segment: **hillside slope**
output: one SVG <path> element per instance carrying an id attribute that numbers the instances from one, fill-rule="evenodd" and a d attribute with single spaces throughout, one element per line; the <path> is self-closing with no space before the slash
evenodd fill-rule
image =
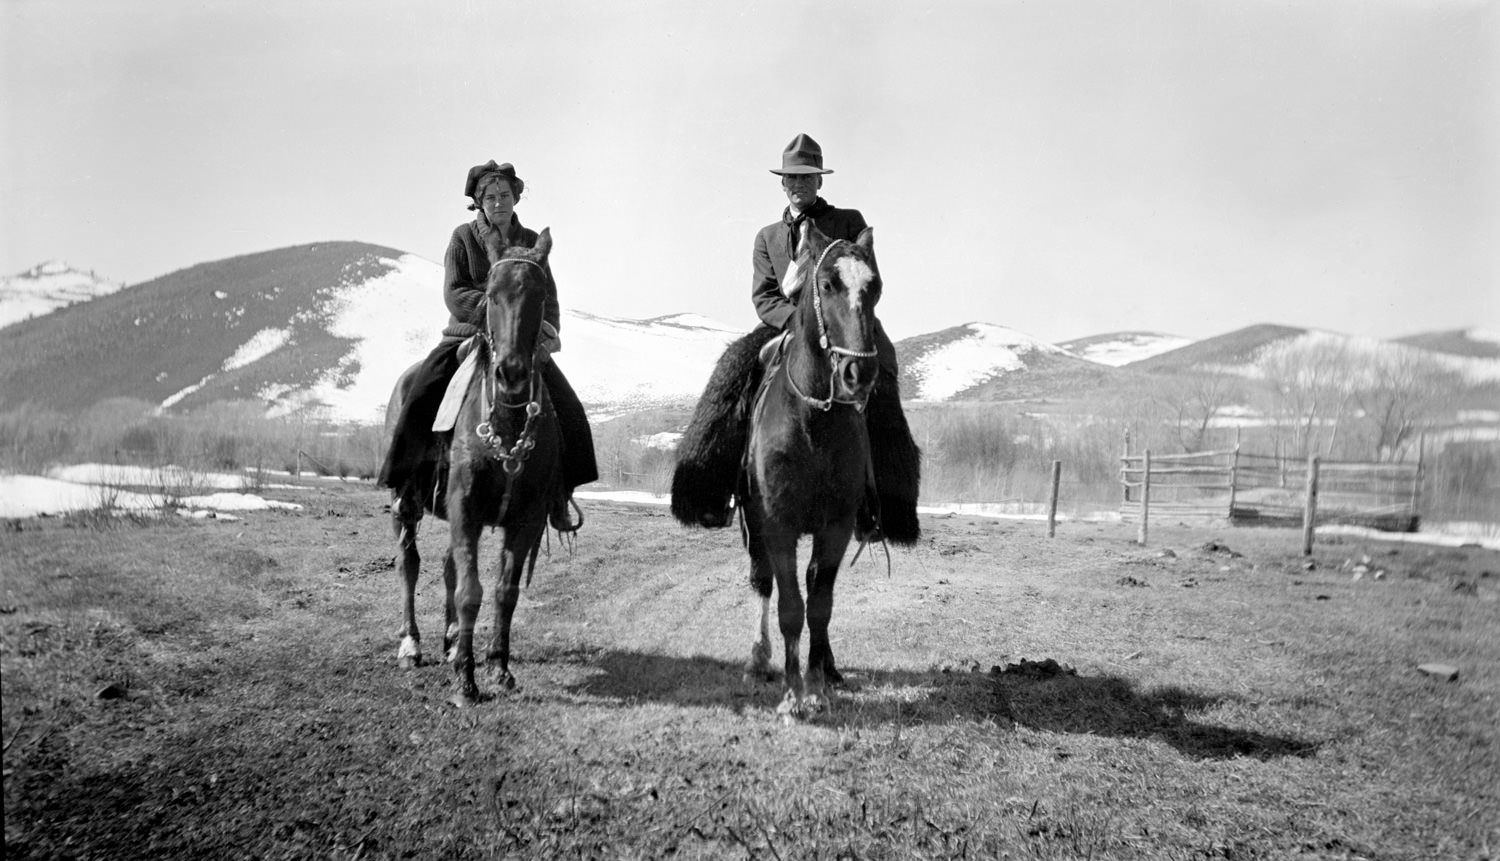
<path id="1" fill-rule="evenodd" d="M 0 411 L 25 404 L 73 414 L 107 397 L 124 396 L 152 403 L 165 410 L 192 410 L 218 400 L 258 401 L 274 414 L 309 409 L 326 418 L 366 423 L 380 421 L 395 378 L 435 347 L 449 315 L 441 299 L 442 268 L 436 263 L 386 247 L 352 242 L 330 242 L 285 248 L 202 264 L 0 330 Z M 563 350 L 558 359 L 585 403 L 604 412 L 690 402 L 697 396 L 721 350 L 740 332 L 708 319 L 684 314 L 635 322 L 565 310 L 561 326 Z"/>
<path id="2" fill-rule="evenodd" d="M 1119 367 L 1188 345 L 1193 340 L 1180 336 L 1153 332 L 1131 331 L 1102 334 L 1058 343 L 1058 347 L 1090 361 L 1114 367 Z"/>
<path id="3" fill-rule="evenodd" d="M 1500 332 L 1491 332 L 1474 329 L 1462 329 L 1420 334 L 1398 338 L 1395 342 L 1431 351 L 1463 357 L 1486 359 L 1500 358 Z"/>
<path id="4" fill-rule="evenodd" d="M 970 323 L 902 340 L 896 344 L 901 371 L 901 390 L 904 398 L 919 400 L 1005 400 L 1098 387 L 1110 378 L 1114 369 L 1079 357 L 1056 346 L 1008 328 L 984 323 Z"/>
<path id="5" fill-rule="evenodd" d="M 127 396 L 170 407 L 187 408 L 213 400 L 258 397 L 260 388 L 271 380 L 289 390 L 313 386 L 330 373 L 337 375 L 354 339 L 329 330 L 334 308 L 342 293 L 402 270 L 400 251 L 364 243 L 332 242 L 284 248 L 190 267 L 1 331 L 0 338 L 0 408 L 30 403 L 71 413 L 107 397 Z"/>

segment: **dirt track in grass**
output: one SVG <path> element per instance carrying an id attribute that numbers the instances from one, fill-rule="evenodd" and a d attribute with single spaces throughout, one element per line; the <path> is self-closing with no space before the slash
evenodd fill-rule
<path id="1" fill-rule="evenodd" d="M 453 674 L 439 663 L 403 673 L 394 666 L 399 598 L 383 495 L 365 486 L 288 491 L 302 513 L 255 513 L 237 522 L 147 523 L 86 517 L 9 525 L 0 535 L 6 857 L 539 857 L 1488 858 L 1500 847 L 1496 697 L 1500 684 L 1500 553 L 1343 538 L 1320 540 L 1308 569 L 1295 531 L 1154 527 L 1148 548 L 1120 524 L 1063 523 L 1052 540 L 1037 522 L 928 517 L 920 547 L 862 559 L 839 580 L 832 636 L 840 666 L 855 685 L 821 721 L 784 727 L 774 716 L 779 688 L 741 684 L 753 617 L 744 557 L 734 530 L 685 530 L 659 508 L 595 502 L 577 546 L 544 556 L 517 612 L 514 665 L 521 687 L 465 712 L 446 706 Z M 425 522 L 419 608 L 429 660 L 440 642 L 442 523 Z M 1458 681 L 1438 682 L 1415 668 L 1433 660 L 1458 666 Z"/>

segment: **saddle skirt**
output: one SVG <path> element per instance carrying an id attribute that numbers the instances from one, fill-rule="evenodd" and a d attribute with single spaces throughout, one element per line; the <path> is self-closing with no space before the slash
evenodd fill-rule
<path id="1" fill-rule="evenodd" d="M 477 366 L 479 352 L 476 348 L 478 335 L 474 335 L 460 347 L 461 363 L 450 380 L 436 414 L 432 428 L 436 432 L 446 432 L 454 429 L 466 390 Z"/>

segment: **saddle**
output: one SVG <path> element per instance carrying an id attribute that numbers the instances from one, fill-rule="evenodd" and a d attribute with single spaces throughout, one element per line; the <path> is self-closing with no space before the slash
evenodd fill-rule
<path id="1" fill-rule="evenodd" d="M 759 359 L 763 372 L 768 376 L 770 372 L 783 356 L 790 337 L 791 332 L 783 331 L 761 346 L 759 353 Z"/>

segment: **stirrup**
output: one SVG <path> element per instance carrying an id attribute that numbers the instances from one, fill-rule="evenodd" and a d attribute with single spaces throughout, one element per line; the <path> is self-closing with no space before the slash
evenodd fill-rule
<path id="1" fill-rule="evenodd" d="M 548 517 L 551 527 L 560 533 L 569 534 L 576 533 L 582 526 L 584 522 L 584 517 L 581 509 L 570 493 L 562 506 L 553 509 Z M 570 518 L 568 511 L 569 505 L 577 515 L 577 520 Z"/>

